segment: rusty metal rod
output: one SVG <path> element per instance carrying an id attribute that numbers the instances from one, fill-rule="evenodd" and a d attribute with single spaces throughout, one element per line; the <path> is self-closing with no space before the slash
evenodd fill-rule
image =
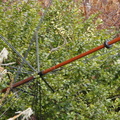
<path id="1" fill-rule="evenodd" d="M 101 49 L 105 47 L 104 43 L 103 45 L 101 45 L 86 52 L 72 58 L 67 60 L 52 67 L 42 71 L 37 74 L 41 76 L 42 76 L 58 68 L 70 63 L 76 60 L 88 55 Z M 28 82 L 36 78 L 33 76 L 30 77 L 25 79 L 14 84 L 13 84 L 12 88 L 15 88 Z M 120 37 L 116 38 L 108 42 L 108 45 L 111 45 L 115 43 L 120 41 Z M 6 92 L 6 91 L 9 87 L 5 88 L 0 92 Z"/>
<path id="2" fill-rule="evenodd" d="M 86 52 L 72 58 L 61 63 L 54 66 L 43 71 L 42 72 L 43 75 L 56 69 L 60 67 L 70 63 L 85 56 L 97 51 L 105 47 L 104 43 L 103 45 L 101 45 Z M 120 37 L 115 39 L 114 39 L 108 42 L 109 46 L 110 45 L 119 41 L 120 41 Z"/>

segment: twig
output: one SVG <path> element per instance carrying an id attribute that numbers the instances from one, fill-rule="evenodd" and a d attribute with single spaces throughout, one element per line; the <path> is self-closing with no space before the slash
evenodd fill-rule
<path id="1" fill-rule="evenodd" d="M 10 90 L 12 87 L 14 79 L 10 76 L 11 81 L 10 86 L 7 90 L 6 92 L 0 101 L 0 106 L 2 104 L 5 99 L 8 95 L 10 91 Z M 12 74 L 10 72 L 7 73 Z"/>
<path id="2" fill-rule="evenodd" d="M 13 63 L 1 64 L 1 66 L 7 66 L 15 64 L 15 62 L 11 62 Z"/>
<path id="3" fill-rule="evenodd" d="M 47 57 L 54 51 L 56 51 L 61 48 L 67 44 L 67 42 L 66 38 L 62 35 L 61 31 L 57 29 L 58 32 L 64 40 L 64 43 L 62 45 L 55 48 L 53 48 L 51 49 L 49 55 L 48 53 Z"/>

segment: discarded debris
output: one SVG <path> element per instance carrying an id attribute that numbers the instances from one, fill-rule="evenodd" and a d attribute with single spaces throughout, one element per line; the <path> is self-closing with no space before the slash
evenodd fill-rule
<path id="1" fill-rule="evenodd" d="M 0 67 L 3 62 L 3 60 L 7 59 L 8 57 L 8 50 L 5 48 L 4 47 L 0 54 Z"/>
<path id="2" fill-rule="evenodd" d="M 19 111 L 15 113 L 19 113 L 19 114 L 13 117 L 8 119 L 9 120 L 14 120 L 20 117 L 21 116 L 22 116 L 24 117 L 20 120 L 29 120 L 31 116 L 32 114 L 33 116 L 33 110 L 30 108 L 27 109 L 23 111 Z"/>
<path id="3" fill-rule="evenodd" d="M 8 50 L 6 48 L 2 48 L 4 49 L 0 52 L 0 83 L 1 81 L 1 80 L 3 77 L 7 72 L 7 70 L 2 67 L 1 68 L 1 64 L 2 64 L 4 60 L 8 58 Z"/>

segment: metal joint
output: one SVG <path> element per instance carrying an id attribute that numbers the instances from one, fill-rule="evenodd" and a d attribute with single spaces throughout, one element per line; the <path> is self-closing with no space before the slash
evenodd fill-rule
<path id="1" fill-rule="evenodd" d="M 109 41 L 105 41 L 104 44 L 105 47 L 109 49 L 110 48 L 113 46 L 108 44 Z"/>
<path id="2" fill-rule="evenodd" d="M 41 77 L 43 76 L 43 75 L 42 71 L 41 71 L 37 74 Z"/>

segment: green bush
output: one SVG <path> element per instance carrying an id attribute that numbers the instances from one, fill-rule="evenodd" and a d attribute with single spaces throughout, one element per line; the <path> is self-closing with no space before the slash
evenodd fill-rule
<path id="1" fill-rule="evenodd" d="M 55 93 L 50 92 L 50 91 L 42 80 L 38 78 L 36 81 L 38 81 L 38 87 L 42 86 L 41 87 L 43 95 L 39 96 L 40 92 L 33 83 L 29 83 L 34 86 L 32 88 L 33 93 L 38 94 L 37 99 L 34 98 L 34 101 L 38 101 L 33 105 L 33 109 L 40 120 L 40 115 L 41 113 L 42 118 L 46 120 L 107 120 L 118 120 L 119 118 L 119 86 L 120 74 L 119 54 L 119 50 L 114 50 L 119 47 L 119 43 L 116 43 L 110 50 L 106 48 L 92 54 L 74 62 L 62 67 L 62 70 L 51 73 L 44 76 L 46 80 L 52 87 L 55 91 Z M 41 70 L 44 70 L 50 67 L 68 59 L 86 51 L 87 51 L 104 43 L 104 41 L 108 39 L 111 40 L 115 34 L 115 32 L 108 33 L 108 30 L 105 29 L 99 30 L 96 27 L 101 24 L 101 20 L 96 18 L 97 14 L 91 15 L 86 21 L 78 6 L 70 0 L 68 1 L 61 1 L 55 0 L 50 7 L 46 13 L 42 23 L 38 32 L 39 44 L 39 52 L 40 58 Z M 27 49 L 31 38 L 39 20 L 38 10 L 39 10 L 38 4 L 33 3 L 35 2 L 31 2 L 28 4 L 21 4 L 17 7 L 16 5 L 9 9 L 1 11 L 0 17 L 2 25 L 1 30 L 1 34 L 6 37 L 9 41 L 23 56 Z M 11 108 L 13 110 L 12 115 L 16 111 L 23 110 L 29 106 L 32 106 L 32 97 L 27 95 L 27 98 L 23 99 L 26 94 L 22 93 L 17 100 Z M 35 49 L 35 42 L 34 42 L 31 50 L 28 55 L 27 59 L 31 64 L 32 66 L 37 67 L 35 59 L 36 58 Z M 10 49 L 10 61 L 14 61 L 14 56 Z M 23 79 L 29 75 L 24 74 L 20 76 L 20 79 Z M 31 91 L 28 86 L 24 86 L 28 92 L 32 92 Z M 32 71 L 27 65 L 23 65 L 27 70 Z M 9 103 L 4 106 L 5 110 L 9 105 Z M 5 44 L 1 42 L 3 46 L 0 46 L 1 49 Z M 21 12 L 17 10 L 20 7 Z M 40 108 L 43 111 L 40 113 Z M 40 101 L 41 96 L 43 100 Z M 2 5 L 1 8 L 5 8 Z M 31 6 L 34 5 L 34 8 Z M 12 100 L 15 101 L 15 98 Z M 13 75 L 17 73 L 13 73 Z"/>

